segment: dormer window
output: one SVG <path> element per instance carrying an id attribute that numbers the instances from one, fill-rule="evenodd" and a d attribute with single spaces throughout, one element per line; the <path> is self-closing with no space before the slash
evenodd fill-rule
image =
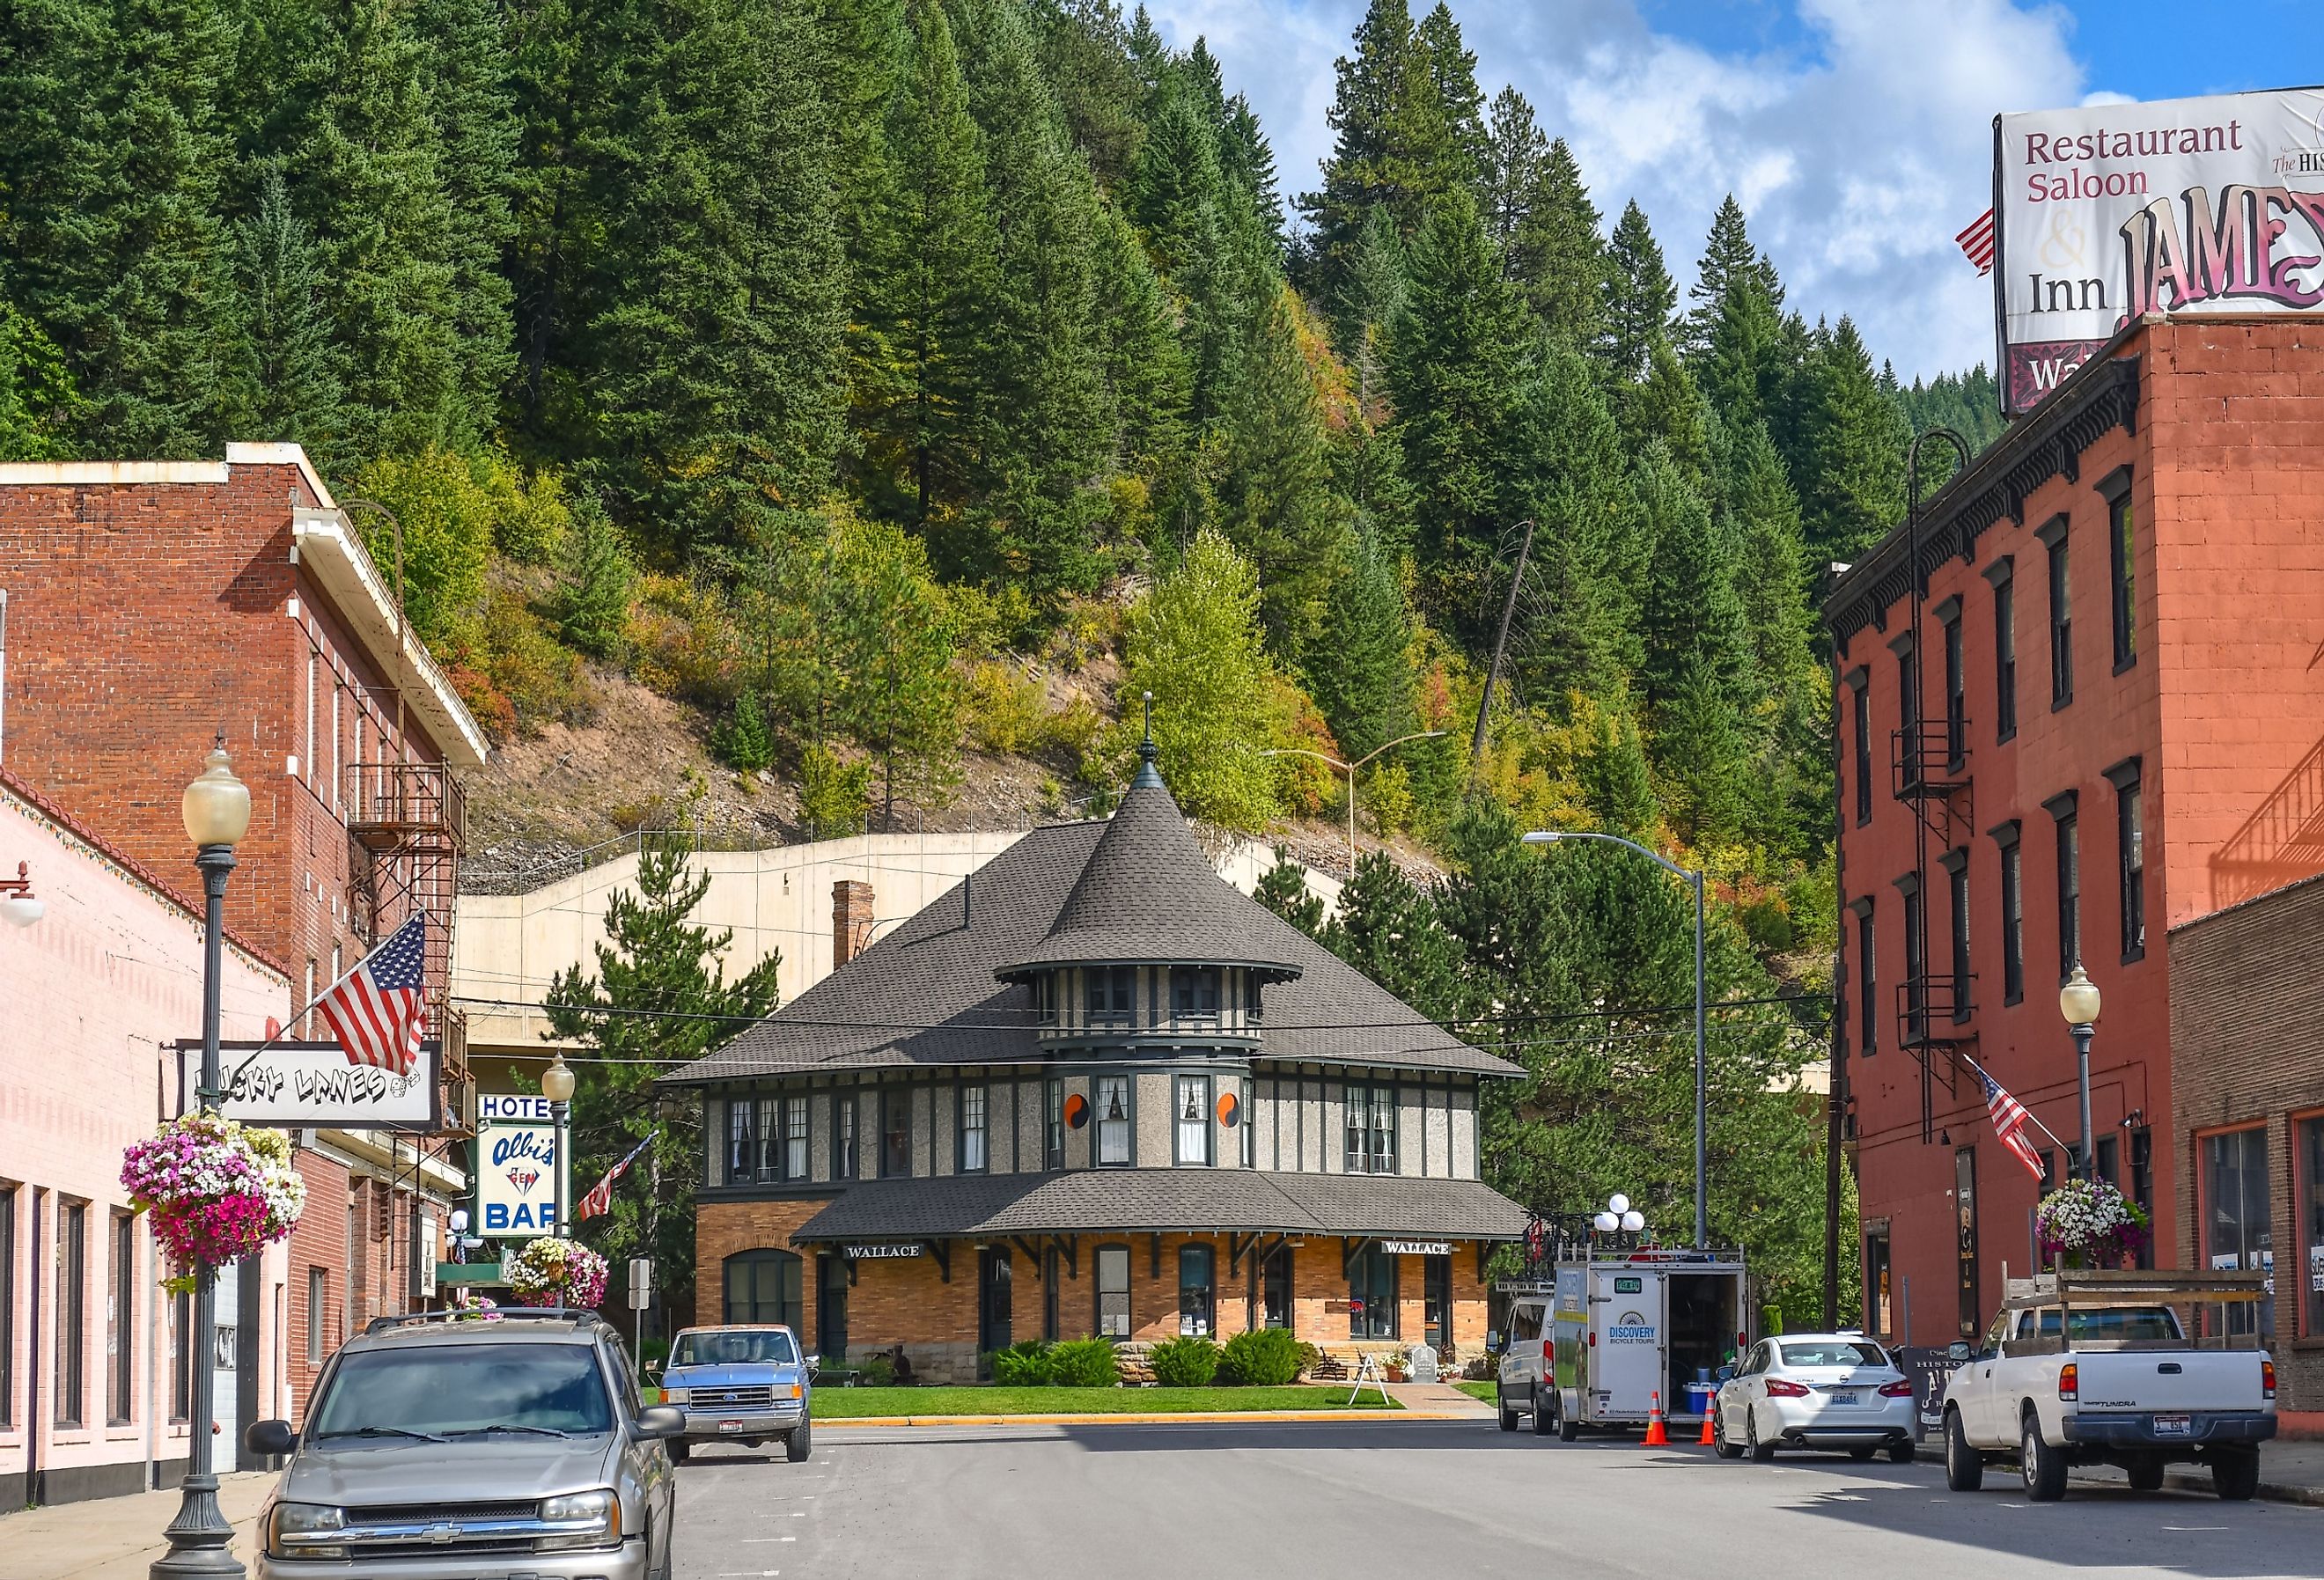
<path id="1" fill-rule="evenodd" d="M 1030 984 L 1036 1023 L 1042 1026 L 1052 1026 L 1056 1022 L 1058 997 L 1056 976 L 1055 973 L 1043 973 L 1034 976 Z"/>
<path id="2" fill-rule="evenodd" d="M 1218 966 L 1171 966 L 1169 975 L 1173 1017 L 1217 1016 L 1221 1003 L 1221 971 Z"/>
<path id="3" fill-rule="evenodd" d="M 1093 1024 L 1130 1025 L 1134 1015 L 1136 971 L 1131 966 L 1093 966 L 1084 970 L 1086 1019 Z"/>

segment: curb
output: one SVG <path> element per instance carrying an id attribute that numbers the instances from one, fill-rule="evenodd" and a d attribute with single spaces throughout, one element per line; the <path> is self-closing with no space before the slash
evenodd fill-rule
<path id="1" fill-rule="evenodd" d="M 851 1428 L 906 1428 L 950 1426 L 1048 1425 L 1064 1426 L 1199 1424 L 1204 1425 L 1420 1421 L 1489 1421 L 1492 1418 L 1464 1413 L 1406 1410 L 1348 1409 L 1342 1410 L 1284 1412 L 1121 1412 L 1074 1414 L 948 1415 L 838 1418 L 815 1422 L 816 1430 Z"/>
<path id="2" fill-rule="evenodd" d="M 2259 1501 L 2324 1508 L 2324 1487 L 2262 1481 L 2257 1487 L 2255 1498 Z M 2213 1483 L 2207 1474 L 2174 1471 L 2165 1474 L 2164 1490 L 2205 1495 L 2213 1494 Z M 2123 1483 L 2109 1479 L 2095 1481 L 2084 1478 L 2083 1485 L 2109 1485 L 2119 1489 Z"/>

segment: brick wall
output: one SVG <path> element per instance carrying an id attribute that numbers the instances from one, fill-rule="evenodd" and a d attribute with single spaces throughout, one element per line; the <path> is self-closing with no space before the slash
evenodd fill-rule
<path id="1" fill-rule="evenodd" d="M 2280 1409 L 2304 1414 L 2309 1430 L 2324 1432 L 2324 1294 L 2310 1286 L 2324 1270 L 2324 1195 L 2303 1215 L 2300 1197 L 2311 1185 L 2298 1150 L 2304 1120 L 2324 1120 L 2324 982 L 2313 966 L 2324 955 L 2324 879 L 2319 877 L 2173 929 L 2168 941 L 2172 962 L 2172 1054 L 2185 1161 L 2178 1194 L 2180 1234 L 2200 1263 L 2207 1264 L 2212 1247 L 2205 1237 L 2201 1137 L 2227 1129 L 2256 1126 L 2265 1137 L 2270 1222 L 2277 1298 L 2274 1304 Z"/>
<path id="2" fill-rule="evenodd" d="M 341 1164 L 311 1150 L 297 1155 L 300 1172 L 308 1186 L 308 1207 L 289 1240 L 287 1360 L 293 1423 L 303 1420 L 309 1395 L 323 1362 L 348 1336 L 352 1318 L 348 1305 L 348 1269 L 346 1252 L 346 1215 L 349 1188 L 348 1172 Z M 318 1335 L 309 1322 L 311 1270 L 318 1268 L 324 1273 L 324 1301 Z M 310 1338 L 319 1336 L 320 1348 L 310 1347 Z"/>

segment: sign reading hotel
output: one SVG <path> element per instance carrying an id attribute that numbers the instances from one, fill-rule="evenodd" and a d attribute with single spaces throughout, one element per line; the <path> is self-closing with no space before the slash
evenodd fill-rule
<path id="1" fill-rule="evenodd" d="M 248 1123 L 286 1128 L 367 1129 L 426 1133 L 439 1130 L 438 1041 L 429 1039 L 409 1075 L 350 1062 L 337 1041 L 279 1041 L 270 1046 L 250 1041 L 220 1044 L 220 1077 L 228 1085 L 219 1110 L 226 1117 Z M 180 1043 L 179 1113 L 190 1112 L 199 1083 L 200 1045 Z"/>
<path id="2" fill-rule="evenodd" d="M 2144 313 L 2299 313 L 2324 304 L 2324 88 L 2304 88 L 2000 115 L 1995 118 L 1996 300 L 2004 410 L 2024 412 L 2094 354 L 2121 328 Z"/>
<path id="3" fill-rule="evenodd" d="M 475 1141 L 476 1223 L 478 1233 L 488 1237 L 529 1239 L 556 1233 L 558 1188 L 554 1170 L 565 1166 L 559 1158 L 552 1107 L 547 1099 L 533 1095 L 479 1095 L 479 1126 Z M 565 1199 L 570 1203 L 569 1173 Z"/>

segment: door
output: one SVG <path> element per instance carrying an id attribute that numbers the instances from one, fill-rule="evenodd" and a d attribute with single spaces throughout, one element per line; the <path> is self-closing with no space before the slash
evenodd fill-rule
<path id="1" fill-rule="evenodd" d="M 1615 1418 L 1645 1418 L 1666 1373 L 1665 1276 L 1658 1270 L 1641 1268 L 1592 1270 L 1598 1287 L 1591 1302 L 1592 1326 L 1598 1337 L 1597 1399 L 1591 1401 L 1598 1413 Z"/>
<path id="2" fill-rule="evenodd" d="M 816 1309 L 816 1350 L 823 1363 L 837 1366 L 845 1363 L 848 1347 L 848 1289 L 849 1263 L 843 1254 L 827 1254 L 819 1258 Z"/>
<path id="3" fill-rule="evenodd" d="M 1982 1340 L 1973 1340 L 1973 1359 L 1954 1371 L 1947 1392 L 1948 1402 L 1957 1405 L 1966 1435 L 1973 1442 L 1989 1444 L 1998 1441 L 1996 1436 L 2000 1425 L 1992 1381 L 1995 1367 L 2002 1354 L 2003 1340 L 2017 1314 L 2006 1310 L 1997 1317 Z M 2006 1441 L 2014 1443 L 2016 1437 L 2013 1426 Z"/>
<path id="4" fill-rule="evenodd" d="M 981 1354 L 1009 1347 L 1012 1341 L 1012 1274 L 1011 1253 L 1006 1247 L 979 1252 L 979 1348 Z"/>
<path id="5" fill-rule="evenodd" d="M 1499 1368 L 1504 1391 L 1513 1398 L 1529 1394 L 1545 1370 L 1542 1363 L 1545 1306 L 1539 1298 L 1521 1298 L 1513 1305 L 1509 1317 L 1510 1325 Z"/>
<path id="6" fill-rule="evenodd" d="M 1424 1259 L 1424 1336 L 1425 1344 L 1436 1352 L 1441 1363 L 1444 1362 L 1452 1333 L 1452 1257 L 1433 1255 Z"/>

